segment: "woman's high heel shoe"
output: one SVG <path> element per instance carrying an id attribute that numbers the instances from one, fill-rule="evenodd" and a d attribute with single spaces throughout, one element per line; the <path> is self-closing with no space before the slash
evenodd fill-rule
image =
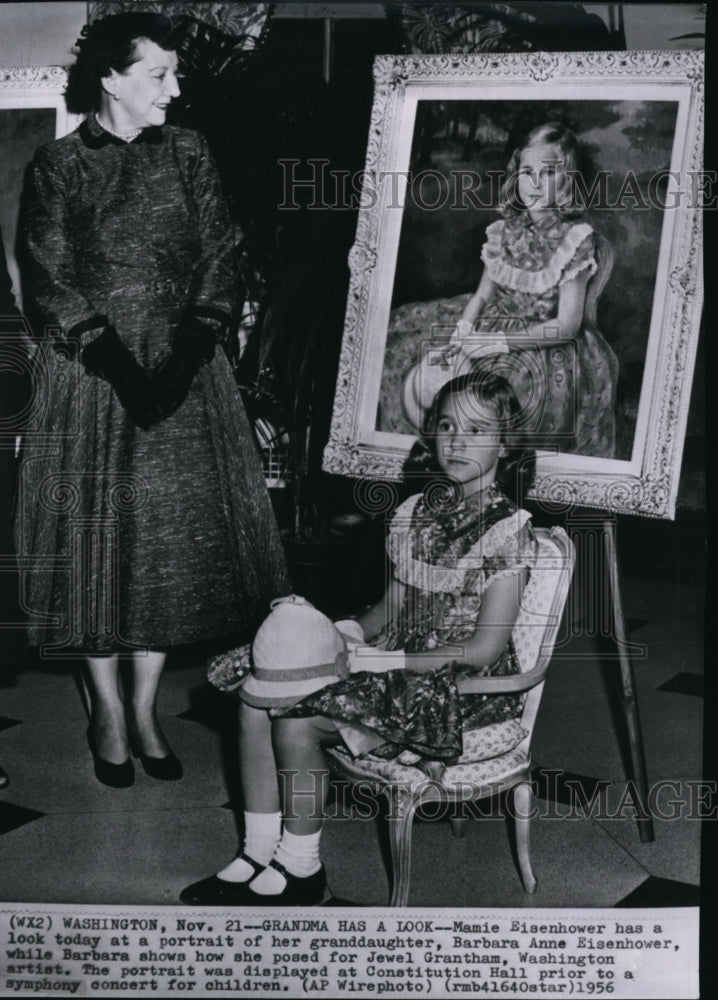
<path id="1" fill-rule="evenodd" d="M 91 726 L 87 729 L 87 740 L 93 758 L 94 772 L 97 780 L 108 787 L 117 788 L 124 788 L 132 786 L 134 782 L 134 767 L 130 758 L 119 764 L 110 762 L 99 756 Z"/>
<path id="2" fill-rule="evenodd" d="M 155 757 L 147 755 L 141 752 L 136 732 L 130 727 L 130 752 L 134 758 L 139 759 L 146 774 L 154 779 L 167 781 L 180 780 L 183 776 L 182 764 L 172 750 L 168 748 L 168 753 L 162 757 Z"/>
<path id="3" fill-rule="evenodd" d="M 158 780 L 180 780 L 183 776 L 183 769 L 181 763 L 174 753 L 170 750 L 166 756 L 158 758 L 139 753 L 134 755 L 139 759 L 146 774 L 151 777 Z"/>

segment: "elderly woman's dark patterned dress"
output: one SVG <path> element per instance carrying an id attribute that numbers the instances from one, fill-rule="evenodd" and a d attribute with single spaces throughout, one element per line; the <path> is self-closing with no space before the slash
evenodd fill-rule
<path id="1" fill-rule="evenodd" d="M 390 528 L 387 549 L 396 578 L 405 585 L 403 601 L 377 639 L 379 649 L 424 652 L 445 644 L 462 645 L 475 633 L 484 593 L 496 579 L 529 570 L 536 564 L 537 544 L 527 511 L 517 510 L 494 483 L 480 493 L 448 506 L 443 512 L 429 509 L 424 495 L 413 495 L 398 508 Z M 341 723 L 359 723 L 379 738 L 364 740 L 362 749 L 391 758 L 406 748 L 430 758 L 448 760 L 462 753 L 462 733 L 520 716 L 521 695 L 458 695 L 455 676 L 496 676 L 520 672 L 511 641 L 498 660 L 488 668 L 467 668 L 457 659 L 428 674 L 399 669 L 382 674 L 358 673 L 310 695 L 288 712 L 269 713 L 291 715 L 324 714 Z M 349 743 L 353 750 L 362 745 L 361 739 Z"/>
<path id="2" fill-rule="evenodd" d="M 91 115 L 74 133 L 38 149 L 33 165 L 25 232 L 31 293 L 47 325 L 42 345 L 44 417 L 36 432 L 28 434 L 21 476 L 16 534 L 24 568 L 31 643 L 92 653 L 137 645 L 158 648 L 252 631 L 267 614 L 270 600 L 290 590 L 280 542 L 253 439 L 226 356 L 220 348 L 194 379 L 186 400 L 172 416 L 144 431 L 131 421 L 108 382 L 85 374 L 79 350 L 99 334 L 105 316 L 142 365 L 153 366 L 168 353 L 179 322 L 196 310 L 210 310 L 229 321 L 234 306 L 233 229 L 206 142 L 196 133 L 170 126 L 147 128 L 130 144 L 109 135 Z"/>

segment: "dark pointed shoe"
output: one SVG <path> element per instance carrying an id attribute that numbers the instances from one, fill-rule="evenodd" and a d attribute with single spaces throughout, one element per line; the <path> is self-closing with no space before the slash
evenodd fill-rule
<path id="1" fill-rule="evenodd" d="M 155 779 L 169 781 L 182 779 L 183 773 L 183 769 L 181 763 L 174 753 L 170 750 L 169 754 L 160 758 L 153 757 L 139 753 L 139 759 L 146 774 Z"/>
<path id="2" fill-rule="evenodd" d="M 241 853 L 236 856 L 245 861 L 253 868 L 253 872 L 245 882 L 232 882 L 220 879 L 216 874 L 185 887 L 180 894 L 180 900 L 186 904 L 196 906 L 223 906 L 244 905 L 247 899 L 249 882 L 253 879 L 263 870 L 263 866 L 245 854 Z"/>
<path id="3" fill-rule="evenodd" d="M 87 740 L 93 758 L 94 772 L 98 781 L 106 786 L 114 788 L 124 788 L 133 786 L 135 776 L 134 767 L 130 758 L 120 764 L 112 763 L 99 756 L 91 727 L 87 731 Z"/>
<path id="4" fill-rule="evenodd" d="M 312 906 L 320 904 L 324 899 L 327 887 L 326 871 L 323 864 L 317 872 L 307 877 L 299 877 L 291 874 L 280 863 L 273 859 L 269 863 L 268 867 L 274 868 L 282 874 L 286 880 L 286 886 L 282 892 L 274 895 L 262 895 L 254 892 L 248 887 L 246 895 L 243 901 L 243 905 L 264 906 Z"/>
<path id="5" fill-rule="evenodd" d="M 130 748 L 131 755 L 140 761 L 145 772 L 148 776 L 158 780 L 172 781 L 181 779 L 183 775 L 182 764 L 168 745 L 168 753 L 162 757 L 155 757 L 142 753 L 141 746 L 136 725 L 133 719 L 129 718 L 127 720 Z"/>

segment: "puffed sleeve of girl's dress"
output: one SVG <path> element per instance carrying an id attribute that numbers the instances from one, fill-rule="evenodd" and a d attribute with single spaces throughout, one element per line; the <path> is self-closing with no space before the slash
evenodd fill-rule
<path id="1" fill-rule="evenodd" d="M 46 323 L 57 328 L 61 336 L 70 337 L 104 326 L 107 320 L 98 313 L 88 298 L 81 293 L 76 272 L 72 240 L 73 220 L 69 211 L 68 180 L 52 153 L 51 147 L 41 147 L 36 153 L 30 171 L 27 209 L 25 219 L 25 243 L 27 250 L 31 294 Z"/>
<path id="2" fill-rule="evenodd" d="M 485 236 L 486 238 L 481 250 L 481 259 L 485 266 L 490 277 L 495 278 L 497 274 L 497 269 L 501 260 L 503 235 L 504 231 L 504 220 L 497 220 L 487 226 Z"/>
<path id="3" fill-rule="evenodd" d="M 578 223 L 569 230 L 565 239 L 557 254 L 560 265 L 560 276 L 557 284 L 562 285 L 574 279 L 580 274 L 585 272 L 587 277 L 593 276 L 597 269 L 595 254 L 595 239 L 592 227 L 586 223 Z"/>
<path id="4" fill-rule="evenodd" d="M 235 270 L 233 225 L 214 160 L 204 137 L 197 135 L 197 153 L 192 177 L 193 189 L 199 222 L 200 252 L 194 268 L 193 281 L 192 310 L 199 316 L 207 316 L 226 322 L 231 320 L 235 294 Z"/>
<path id="5" fill-rule="evenodd" d="M 486 586 L 498 579 L 517 574 L 526 569 L 531 570 L 536 564 L 538 552 L 538 543 L 530 522 L 530 514 L 524 510 L 517 510 L 512 514 L 493 524 L 481 540 L 481 548 Z"/>

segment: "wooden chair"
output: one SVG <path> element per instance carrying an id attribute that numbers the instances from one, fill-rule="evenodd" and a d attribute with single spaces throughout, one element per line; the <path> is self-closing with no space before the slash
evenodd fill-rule
<path id="1" fill-rule="evenodd" d="M 393 874 L 390 906 L 407 906 L 410 883 L 412 821 L 416 810 L 424 804 L 441 802 L 459 810 L 463 802 L 473 802 L 506 790 L 513 795 L 519 870 L 525 891 L 533 894 L 537 883 L 531 867 L 529 847 L 529 819 L 532 801 L 530 748 L 534 726 L 548 668 L 566 600 L 575 560 L 574 546 L 562 528 L 536 529 L 539 543 L 539 558 L 524 592 L 520 613 L 512 634 L 521 672 L 516 675 L 458 680 L 459 692 L 480 694 L 525 693 L 517 743 L 508 749 L 504 738 L 510 729 L 505 722 L 464 736 L 464 752 L 458 761 L 447 766 L 440 778 L 429 778 L 421 767 L 370 757 L 354 759 L 343 747 L 326 750 L 332 769 L 347 781 L 389 799 L 389 825 Z M 455 836 L 464 834 L 466 817 L 451 820 Z"/>

